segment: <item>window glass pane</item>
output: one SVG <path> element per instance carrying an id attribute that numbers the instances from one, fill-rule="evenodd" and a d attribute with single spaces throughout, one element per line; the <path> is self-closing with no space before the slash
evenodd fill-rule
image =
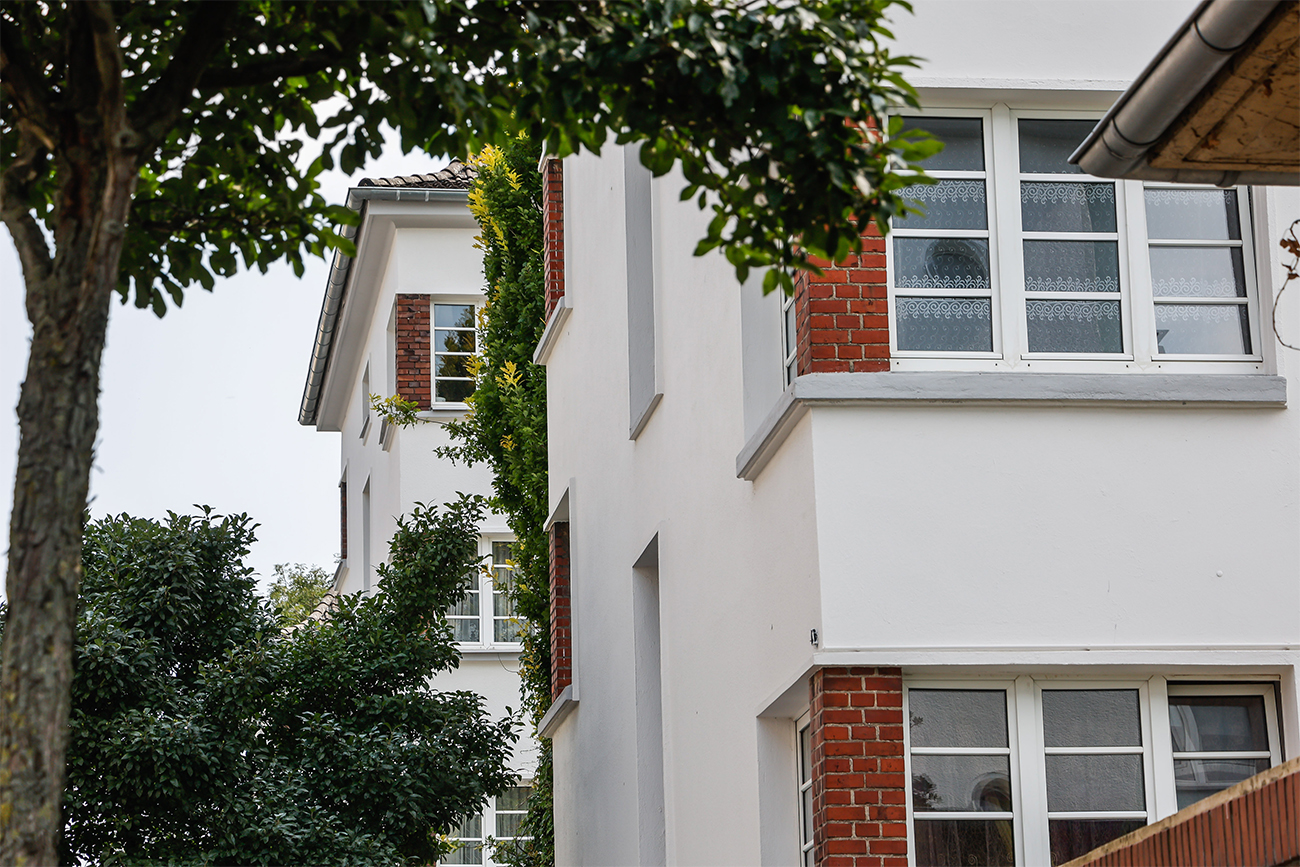
<path id="1" fill-rule="evenodd" d="M 910 689 L 908 694 L 911 746 L 916 747 L 1004 747 L 1008 746 L 1006 695 L 1004 690 L 938 690 Z"/>
<path id="2" fill-rule="evenodd" d="M 988 227 L 985 180 L 941 180 L 935 185 L 915 184 L 899 190 L 899 195 L 911 202 L 915 199 L 925 211 L 924 215 L 913 215 L 893 219 L 895 228 L 918 229 L 984 229 Z"/>
<path id="3" fill-rule="evenodd" d="M 1137 819 L 1110 820 L 1106 819 L 1051 819 L 1049 823 L 1050 849 L 1052 866 L 1062 864 L 1082 855 L 1112 840 L 1145 826 L 1145 820 Z"/>
<path id="4" fill-rule="evenodd" d="M 1235 751 L 1269 751 L 1263 696 L 1251 696 L 1169 696 L 1169 707 L 1171 732 L 1174 752 Z"/>
<path id="5" fill-rule="evenodd" d="M 475 325 L 473 304 L 434 304 L 434 327 L 471 327 Z"/>
<path id="6" fill-rule="evenodd" d="M 962 820 L 921 820 L 915 822 L 916 867 L 966 867 L 970 865 L 992 865 L 1009 867 L 1015 863 L 1013 829 L 1011 820 L 976 821 Z"/>
<path id="7" fill-rule="evenodd" d="M 524 817 L 524 813 L 505 813 L 497 812 L 496 817 L 496 831 L 495 836 L 500 839 L 512 839 L 519 836 L 519 829 Z"/>
<path id="8" fill-rule="evenodd" d="M 1150 247 L 1150 253 L 1153 287 L 1155 297 L 1246 297 L 1242 249 L 1234 247 Z"/>
<path id="9" fill-rule="evenodd" d="M 468 331 L 435 330 L 434 348 L 436 352 L 458 352 L 471 353 L 475 351 L 475 332 Z"/>
<path id="10" fill-rule="evenodd" d="M 503 810 L 514 811 L 526 811 L 531 788 L 524 786 L 506 788 L 496 799 L 496 808 L 498 812 Z"/>
<path id="11" fill-rule="evenodd" d="M 1205 305 L 1156 304 L 1154 309 L 1159 354 L 1208 354 L 1245 355 L 1251 352 L 1248 312 L 1244 304 L 1217 304 Z"/>
<path id="12" fill-rule="evenodd" d="M 462 842 L 459 847 L 439 860 L 439 864 L 483 864 L 483 852 L 481 847 L 483 838 L 482 829 L 482 814 L 474 814 L 463 819 L 459 826 L 452 830 L 449 836 L 455 841 Z"/>
<path id="13" fill-rule="evenodd" d="M 1009 812 L 1012 810 L 1009 766 L 1009 757 L 1005 755 L 984 756 L 978 755 L 912 755 L 912 787 L 913 809 L 919 812 L 956 811 Z"/>
<path id="14" fill-rule="evenodd" d="M 1113 232 L 1117 230 L 1114 183 L 1040 182 L 1021 182 L 1022 224 L 1023 231 L 1062 232 Z"/>
<path id="15" fill-rule="evenodd" d="M 454 641 L 461 642 L 478 643 L 480 640 L 480 624 L 478 618 L 472 619 L 457 619 L 450 621 L 453 625 Z"/>
<path id="16" fill-rule="evenodd" d="M 1080 166 L 1068 164 L 1068 158 L 1085 139 L 1094 127 L 1096 122 L 1085 120 L 1031 120 L 1023 119 L 1018 121 L 1019 131 L 1020 168 L 1023 173 L 1082 173 Z"/>
<path id="17" fill-rule="evenodd" d="M 944 142 L 945 146 L 941 152 L 924 161 L 923 166 L 928 171 L 983 171 L 984 165 L 982 119 L 973 118 L 904 117 L 903 126 L 904 130 L 919 129 L 927 131 L 936 138 Z"/>
<path id="18" fill-rule="evenodd" d="M 807 782 L 811 780 L 811 727 L 804 727 L 800 733 L 800 776 L 801 782 Z"/>
<path id="19" fill-rule="evenodd" d="M 1148 237 L 1154 239 L 1241 239 L 1237 204 L 1237 190 L 1211 190 L 1146 188 L 1145 195 Z"/>
<path id="20" fill-rule="evenodd" d="M 479 599 L 477 591 L 468 591 L 464 596 L 453 605 L 449 612 L 449 616 L 478 616 L 479 612 Z"/>
<path id="21" fill-rule="evenodd" d="M 1269 768 L 1271 764 L 1270 759 L 1177 759 L 1173 762 L 1178 804 L 1178 809 L 1182 809 L 1210 795 L 1229 787 Z"/>
<path id="22" fill-rule="evenodd" d="M 1048 754 L 1046 760 L 1048 812 L 1121 811 L 1145 810 L 1142 756 L 1138 754 L 1070 754 L 1062 755 Z"/>
<path id="23" fill-rule="evenodd" d="M 786 308 L 784 312 L 784 344 L 783 348 L 785 357 L 789 357 L 795 350 L 797 345 L 796 320 L 796 312 L 794 303 L 790 303 Z"/>
<path id="24" fill-rule="evenodd" d="M 455 377 L 466 378 L 470 376 L 467 366 L 470 356 L 460 355 L 437 355 L 436 376 L 441 377 Z"/>
<path id="25" fill-rule="evenodd" d="M 1046 747 L 1141 746 L 1141 738 L 1137 690 L 1043 690 L 1042 697 L 1044 728 L 1044 742 Z"/>
<path id="26" fill-rule="evenodd" d="M 1026 240 L 1024 244 L 1025 276 L 1025 289 L 1031 292 L 1106 292 L 1118 293 L 1120 289 L 1118 246 L 1115 241 L 1040 241 Z"/>
<path id="27" fill-rule="evenodd" d="M 802 798 L 803 806 L 803 839 L 805 843 L 813 839 L 813 794 L 810 786 L 808 789 L 804 790 Z"/>
<path id="28" fill-rule="evenodd" d="M 435 400 L 439 402 L 464 402 L 465 398 L 473 394 L 475 389 L 475 384 L 473 380 L 438 380 L 436 384 L 436 391 Z"/>
<path id="29" fill-rule="evenodd" d="M 967 298 L 945 297 L 898 297 L 896 303 L 897 344 L 901 350 L 958 351 L 992 351 L 991 318 L 991 303 L 988 297 Z"/>
<path id="30" fill-rule="evenodd" d="M 1084 301 L 1031 299 L 1026 302 L 1029 352 L 1118 353 L 1123 351 L 1122 327 L 1119 301 Z"/>
<path id="31" fill-rule="evenodd" d="M 941 238 L 936 239 L 895 237 L 894 286 L 901 288 L 986 289 L 990 287 L 988 240 L 982 239 Z"/>

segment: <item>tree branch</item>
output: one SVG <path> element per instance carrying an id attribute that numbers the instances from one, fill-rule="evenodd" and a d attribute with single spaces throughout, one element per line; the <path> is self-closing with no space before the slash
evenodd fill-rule
<path id="1" fill-rule="evenodd" d="M 38 137 L 47 149 L 53 150 L 58 126 L 50 110 L 51 97 L 43 79 L 32 66 L 30 53 L 19 41 L 16 26 L 0 27 L 0 83 L 8 94 L 15 110 Z"/>
<path id="2" fill-rule="evenodd" d="M 113 147 L 112 135 L 120 129 L 124 116 L 123 61 L 116 24 L 111 7 L 106 0 L 87 0 L 82 5 L 90 26 L 92 52 L 99 83 L 97 98 L 98 113 L 103 123 L 106 141 Z"/>
<path id="3" fill-rule="evenodd" d="M 330 51 L 302 57 L 291 57 L 270 59 L 223 70 L 207 69 L 199 80 L 198 87 L 204 90 L 214 90 L 237 87 L 246 87 L 271 83 L 282 78 L 306 75 L 332 67 L 345 58 L 344 52 Z"/>
<path id="4" fill-rule="evenodd" d="M 171 60 L 159 78 L 147 90 L 135 104 L 142 110 L 132 114 L 131 125 L 144 139 L 148 150 L 165 138 L 189 102 L 207 67 L 226 39 L 228 25 L 239 10 L 239 4 L 232 2 L 216 2 L 204 0 L 190 19 L 188 27 L 173 51 Z"/>
<path id="5" fill-rule="evenodd" d="M 45 237 L 28 204 L 28 192 L 31 185 L 41 174 L 38 167 L 42 166 L 48 152 L 28 126 L 21 129 L 16 158 L 0 177 L 0 216 L 10 232 L 19 254 L 26 281 L 29 285 L 44 279 L 52 272 L 53 263 Z"/>

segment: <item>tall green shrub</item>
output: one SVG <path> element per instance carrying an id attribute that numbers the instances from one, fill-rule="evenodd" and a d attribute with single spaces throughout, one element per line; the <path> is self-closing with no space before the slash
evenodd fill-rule
<path id="1" fill-rule="evenodd" d="M 540 146 L 521 136 L 498 148 L 489 145 L 472 161 L 479 174 L 469 193 L 470 207 L 482 230 L 476 241 L 484 253 L 487 301 L 479 317 L 480 350 L 474 371 L 478 381 L 468 416 L 447 426 L 455 442 L 439 451 L 442 456 L 470 463 L 485 462 L 493 469 L 494 485 L 491 507 L 504 514 L 517 540 L 514 595 L 518 611 L 527 622 L 521 659 L 523 705 L 535 727 L 550 706 L 549 606 L 549 552 L 545 523 L 548 513 L 546 387 L 545 369 L 530 360 L 544 327 L 541 184 L 537 168 Z M 533 840 L 498 851 L 497 858 L 515 865 L 534 867 L 554 864 L 554 850 L 551 749 L 549 741 L 542 740 L 528 813 L 521 832 Z"/>

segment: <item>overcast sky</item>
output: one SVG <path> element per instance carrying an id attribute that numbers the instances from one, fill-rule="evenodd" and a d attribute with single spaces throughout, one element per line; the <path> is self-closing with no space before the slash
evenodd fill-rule
<path id="1" fill-rule="evenodd" d="M 197 288 L 186 294 L 184 305 L 159 319 L 151 312 L 113 303 L 102 369 L 99 432 L 91 481 L 91 512 L 96 517 L 123 512 L 162 519 L 169 510 L 185 513 L 196 503 L 209 504 L 222 513 L 246 512 L 261 525 L 248 563 L 265 578 L 276 563 L 299 562 L 323 566 L 332 574 L 339 547 L 338 483 L 340 435 L 298 425 L 297 415 L 326 280 L 326 263 L 312 259 L 301 281 L 287 265 L 219 280 L 212 294 Z M 31 331 L 23 305 L 23 282 L 17 255 L 8 232 L 0 227 L 0 401 L 5 415 L 0 425 L 0 549 L 7 553 L 18 436 L 16 406 L 25 370 Z M 330 201 L 342 203 L 348 187 L 364 176 L 424 173 L 443 167 L 447 161 L 418 154 L 403 156 L 392 138 L 384 155 L 351 178 L 336 172 L 324 177 L 324 193 Z"/>

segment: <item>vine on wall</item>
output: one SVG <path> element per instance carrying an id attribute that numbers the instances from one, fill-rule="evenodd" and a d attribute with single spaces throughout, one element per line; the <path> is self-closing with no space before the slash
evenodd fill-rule
<path id="1" fill-rule="evenodd" d="M 549 552 L 545 523 L 548 516 L 546 370 L 531 360 L 544 326 L 541 181 L 537 168 L 541 147 L 522 135 L 500 148 L 488 146 L 469 162 L 479 173 L 469 192 L 469 206 L 481 229 L 475 244 L 483 250 L 487 300 L 478 317 L 479 353 L 471 363 L 478 387 L 468 400 L 471 410 L 463 419 L 446 424 L 454 443 L 438 450 L 439 456 L 470 464 L 485 462 L 493 471 L 492 509 L 504 514 L 516 538 L 513 594 L 517 612 L 525 622 L 521 668 L 524 709 L 535 727 L 550 706 L 549 615 Z M 520 832 L 532 841 L 497 847 L 496 860 L 520 867 L 549 867 L 554 864 L 554 838 L 551 749 L 550 740 L 540 739 L 539 758 L 528 812 Z"/>

